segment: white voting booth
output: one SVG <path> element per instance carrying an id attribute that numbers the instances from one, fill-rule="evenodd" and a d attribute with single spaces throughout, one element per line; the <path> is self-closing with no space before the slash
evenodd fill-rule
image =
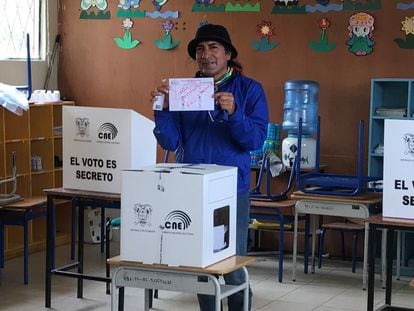
<path id="1" fill-rule="evenodd" d="M 127 169 L 156 164 L 156 141 L 153 134 L 154 122 L 130 109 L 103 108 L 72 106 L 63 106 L 63 188 L 115 193 L 121 193 L 121 173 L 122 169 Z"/>
<path id="2" fill-rule="evenodd" d="M 121 214 L 121 260 L 136 261 L 151 264 L 155 263 L 179 266 L 205 267 L 235 254 L 236 210 L 237 186 L 237 168 L 233 167 L 208 164 L 176 164 L 166 163 L 135 170 L 127 170 L 122 173 Z"/>
<path id="3" fill-rule="evenodd" d="M 385 120 L 384 143 L 383 205 L 383 216 L 388 217 L 405 218 L 414 219 L 414 127 L 414 120 L 391 120 Z"/>

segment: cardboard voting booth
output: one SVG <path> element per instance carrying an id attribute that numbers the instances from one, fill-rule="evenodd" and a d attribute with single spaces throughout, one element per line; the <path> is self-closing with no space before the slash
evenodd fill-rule
<path id="1" fill-rule="evenodd" d="M 414 120 L 385 120 L 384 142 L 383 203 L 383 216 L 388 217 L 405 218 L 414 219 L 414 127 Z"/>
<path id="2" fill-rule="evenodd" d="M 139 170 L 127 170 L 122 173 L 121 214 L 121 234 L 120 255 L 122 260 L 141 262 L 151 264 L 155 263 L 177 266 L 205 267 L 235 254 L 236 212 L 237 188 L 237 168 L 233 167 L 204 164 L 195 165 L 187 164 L 174 164 L 166 163 L 144 168 Z"/>
<path id="3" fill-rule="evenodd" d="M 101 108 L 72 106 L 63 106 L 63 187 L 65 188 L 114 193 L 121 193 L 121 170 L 156 164 L 156 141 L 153 134 L 154 122 L 139 114 L 129 109 Z"/>

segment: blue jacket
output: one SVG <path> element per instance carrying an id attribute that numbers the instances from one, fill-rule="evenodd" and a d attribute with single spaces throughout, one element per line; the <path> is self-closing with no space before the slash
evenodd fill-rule
<path id="1" fill-rule="evenodd" d="M 215 111 L 189 111 L 181 112 L 155 111 L 155 121 L 156 125 L 154 132 L 159 144 L 166 150 L 175 151 L 178 147 L 182 147 L 184 153 L 181 163 L 205 163 L 238 167 L 238 194 L 249 192 L 250 182 L 250 151 L 261 148 L 267 135 L 268 109 L 267 102 L 263 88 L 258 82 L 235 72 L 232 77 L 217 90 L 233 94 L 237 110 L 230 116 L 226 118 L 221 109 L 216 107 Z"/>

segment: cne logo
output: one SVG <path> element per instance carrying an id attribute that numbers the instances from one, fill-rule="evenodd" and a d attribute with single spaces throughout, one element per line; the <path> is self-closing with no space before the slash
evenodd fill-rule
<path id="1" fill-rule="evenodd" d="M 99 139 L 108 140 L 114 140 L 116 137 L 118 133 L 118 129 L 111 123 L 107 122 L 101 125 L 98 130 L 98 137 Z"/>
<path id="2" fill-rule="evenodd" d="M 185 230 L 189 227 L 191 223 L 191 219 L 185 212 L 177 210 L 175 210 L 171 212 L 166 216 L 164 227 L 165 229 L 180 230 Z"/>

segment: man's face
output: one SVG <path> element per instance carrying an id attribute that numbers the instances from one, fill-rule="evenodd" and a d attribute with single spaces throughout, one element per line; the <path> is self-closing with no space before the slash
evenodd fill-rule
<path id="1" fill-rule="evenodd" d="M 225 50 L 224 46 L 220 43 L 216 41 L 205 41 L 198 44 L 196 48 L 196 60 L 198 64 L 200 70 L 204 76 L 212 77 L 216 80 L 222 76 L 226 72 L 227 68 L 227 63 L 231 58 L 231 53 Z"/>

